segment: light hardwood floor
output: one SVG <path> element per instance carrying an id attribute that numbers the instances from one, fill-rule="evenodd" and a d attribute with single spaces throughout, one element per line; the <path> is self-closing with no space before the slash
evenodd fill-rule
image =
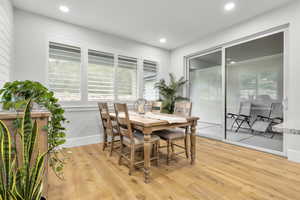
<path id="1" fill-rule="evenodd" d="M 65 181 L 58 180 L 53 173 L 50 173 L 49 200 L 143 200 L 201 200 L 293 200 L 300 200 L 300 164 L 293 163 L 288 161 L 284 158 L 212 140 L 201 138 L 197 138 L 197 158 L 195 166 L 191 166 L 185 158 L 178 158 L 176 162 L 174 161 L 167 167 L 163 158 L 159 169 L 153 165 L 151 183 L 145 185 L 142 172 L 138 170 L 134 172 L 132 176 L 128 176 L 128 167 L 117 165 L 117 154 L 110 158 L 108 152 L 103 152 L 100 145 L 91 145 L 69 149 L 73 154 L 68 154 L 69 160 L 65 168 Z"/>

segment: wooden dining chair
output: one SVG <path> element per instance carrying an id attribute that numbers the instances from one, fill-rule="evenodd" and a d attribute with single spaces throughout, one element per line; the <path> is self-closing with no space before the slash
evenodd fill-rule
<path id="1" fill-rule="evenodd" d="M 161 113 L 162 107 L 162 102 L 160 101 L 154 101 L 153 103 L 152 101 L 151 108 L 151 112 L 154 113 Z"/>
<path id="2" fill-rule="evenodd" d="M 110 146 L 110 156 L 112 156 L 113 150 L 114 152 L 116 150 L 115 146 L 115 142 L 116 142 L 120 141 L 115 139 L 119 136 L 120 136 L 117 125 L 116 121 L 112 121 L 112 120 L 109 114 L 109 110 L 108 105 L 107 103 L 99 102 L 98 105 L 100 113 L 103 129 L 104 142 L 103 145 L 103 151 L 104 151 L 106 147 Z M 111 140 L 109 143 L 108 138 L 109 136 Z"/>
<path id="3" fill-rule="evenodd" d="M 189 127 L 184 127 L 186 128 L 181 128 L 171 129 L 160 131 L 156 133 L 161 139 L 166 141 L 167 145 L 166 147 L 167 149 L 167 165 L 169 165 L 170 160 L 173 155 L 177 155 L 180 154 L 185 153 L 187 159 L 188 157 L 189 159 L 188 139 Z M 180 101 L 182 102 L 177 102 L 175 103 L 174 114 L 175 115 L 183 117 L 187 117 L 191 116 L 192 104 L 191 102 L 185 101 Z M 184 151 L 175 153 L 175 146 L 179 148 L 184 149 Z M 184 142 L 184 146 L 179 145 L 174 142 L 176 142 L 181 140 L 185 141 Z M 170 150 L 172 150 L 172 156 L 170 151 Z M 160 148 L 165 148 L 165 146 L 164 146 Z"/>
<path id="4" fill-rule="evenodd" d="M 133 131 L 129 118 L 128 109 L 126 104 L 121 104 L 118 103 L 114 104 L 117 122 L 118 124 L 118 129 L 120 133 L 120 138 L 121 144 L 119 160 L 119 165 L 121 165 L 122 158 L 124 158 L 129 164 L 129 175 L 131 175 L 135 167 L 136 166 L 141 164 L 145 162 L 143 161 L 136 161 L 135 152 L 144 147 L 144 137 L 143 133 L 137 131 Z M 155 152 L 153 156 L 151 157 L 151 161 L 155 159 L 157 166 L 159 163 L 159 143 L 160 139 L 158 136 L 154 135 L 151 138 L 150 142 L 155 146 Z M 129 148 L 129 153 L 124 152 L 124 146 Z"/>

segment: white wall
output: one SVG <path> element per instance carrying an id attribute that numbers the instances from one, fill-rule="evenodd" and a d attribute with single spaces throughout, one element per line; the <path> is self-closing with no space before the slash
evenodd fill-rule
<path id="1" fill-rule="evenodd" d="M 13 58 L 12 60 L 13 46 L 13 11 L 12 6 L 10 0 L 0 0 L 0 88 L 2 87 L 4 83 L 10 79 L 10 74 Z"/>
<path id="2" fill-rule="evenodd" d="M 170 59 L 170 52 L 162 49 L 146 45 L 136 42 L 107 34 L 66 23 L 26 12 L 16 9 L 14 13 L 15 31 L 15 65 L 12 78 L 15 80 L 25 80 L 25 79 L 38 81 L 45 84 L 47 80 L 46 76 L 47 54 L 47 40 L 53 38 L 56 40 L 65 41 L 73 43 L 77 43 L 85 47 L 95 48 L 100 51 L 117 52 L 126 56 L 134 56 L 138 58 L 143 58 L 159 62 L 160 68 L 159 79 L 167 76 Z M 99 116 L 96 104 L 91 105 L 77 105 L 71 108 L 67 108 L 66 117 L 71 122 L 67 126 L 68 133 L 67 137 L 69 138 L 67 144 L 69 146 L 98 142 L 102 131 L 100 124 Z"/>
<path id="3" fill-rule="evenodd" d="M 288 70 L 286 71 L 285 80 L 286 82 L 285 87 L 288 98 L 288 109 L 286 113 L 286 123 L 292 128 L 300 129 L 300 108 L 299 104 L 300 98 L 300 80 L 299 76 L 300 72 L 300 58 L 299 54 L 300 50 L 300 7 L 300 1 L 296 1 L 296 2 L 278 10 L 262 15 L 243 23 L 197 41 L 193 43 L 177 49 L 172 52 L 171 57 L 171 66 L 170 71 L 178 76 L 182 76 L 184 73 L 183 62 L 184 64 L 184 56 L 211 48 L 252 35 L 289 23 L 288 39 L 286 53 L 288 53 L 288 60 L 287 58 Z M 293 158 L 297 157 L 300 163 L 300 136 L 296 136 L 286 135 L 287 152 L 288 157 L 292 159 L 291 152 L 295 155 L 296 151 L 299 157 L 293 156 Z"/>

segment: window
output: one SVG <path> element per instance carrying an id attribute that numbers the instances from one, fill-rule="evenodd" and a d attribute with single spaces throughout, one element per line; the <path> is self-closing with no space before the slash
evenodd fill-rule
<path id="1" fill-rule="evenodd" d="M 1 89 L 8 80 L 9 82 L 9 65 L 7 60 L 5 60 L 0 54 L 0 87 Z"/>
<path id="2" fill-rule="evenodd" d="M 157 63 L 155 62 L 144 60 L 143 65 L 143 70 L 144 74 L 143 75 L 144 86 L 143 91 L 143 97 L 147 100 L 158 100 L 159 96 L 158 94 L 158 90 L 154 88 L 155 84 L 157 80 L 158 71 L 157 70 Z"/>
<path id="3" fill-rule="evenodd" d="M 89 50 L 88 53 L 88 100 L 113 100 L 114 98 L 114 86 L 113 82 L 114 78 L 114 55 L 109 53 L 100 52 L 92 50 Z"/>
<path id="4" fill-rule="evenodd" d="M 80 101 L 81 103 L 85 103 L 99 101 L 112 101 L 116 100 L 125 101 L 135 101 L 140 94 L 139 91 L 143 92 L 144 97 L 148 100 L 158 100 L 158 91 L 154 87 L 157 80 L 158 72 L 157 62 L 146 60 L 140 60 L 136 58 L 118 55 L 113 53 L 86 48 L 88 50 L 82 52 L 80 47 L 73 46 L 54 42 L 49 42 L 48 88 L 54 92 L 56 97 L 61 101 L 66 103 L 74 101 Z M 141 82 L 144 81 L 143 88 L 138 88 Z M 139 71 L 144 75 L 138 77 Z"/>
<path id="5" fill-rule="evenodd" d="M 135 100 L 137 97 L 137 59 L 123 56 L 119 56 L 118 59 L 118 64 L 116 78 L 117 89 L 116 87 L 117 92 L 117 96 L 119 100 Z"/>
<path id="6" fill-rule="evenodd" d="M 80 82 L 81 51 L 79 47 L 50 42 L 49 49 L 49 56 L 48 79 L 48 83 L 49 89 L 55 92 L 56 97 L 63 101 L 78 101 L 81 99 Z"/>
<path id="7" fill-rule="evenodd" d="M 278 90 L 279 80 L 279 72 L 275 71 L 263 71 L 261 72 L 255 72 L 246 74 L 242 74 L 240 77 L 240 98 L 245 100 L 258 98 L 259 96 L 263 96 L 267 97 L 271 100 L 279 100 Z"/>

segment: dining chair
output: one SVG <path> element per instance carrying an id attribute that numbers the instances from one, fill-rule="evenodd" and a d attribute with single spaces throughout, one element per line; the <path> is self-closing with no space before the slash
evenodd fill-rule
<path id="1" fill-rule="evenodd" d="M 106 147 L 110 145 L 110 156 L 112 156 L 113 151 L 117 150 L 116 149 L 115 146 L 115 142 L 116 142 L 120 141 L 115 139 L 119 136 L 120 136 L 117 125 L 116 121 L 113 121 L 110 116 L 109 111 L 108 104 L 103 102 L 99 102 L 98 105 L 100 113 L 103 129 L 104 130 L 103 137 L 104 135 L 103 151 L 104 151 Z M 109 143 L 108 138 L 109 136 L 111 139 L 111 141 Z"/>
<path id="2" fill-rule="evenodd" d="M 114 105 L 119 133 L 120 131 L 120 137 L 121 145 L 119 159 L 119 165 L 121 165 L 122 159 L 123 157 L 129 164 L 129 175 L 131 175 L 135 167 L 136 166 L 141 164 L 145 162 L 143 161 L 136 161 L 136 159 L 135 155 L 136 151 L 144 147 L 144 136 L 142 132 L 136 131 L 133 130 L 130 122 L 127 105 L 125 104 L 115 103 Z M 154 155 L 151 156 L 151 161 L 154 160 L 156 161 L 156 165 L 159 165 L 159 153 L 160 139 L 157 135 L 152 135 L 150 141 L 153 147 L 154 145 L 155 147 Z M 124 150 L 124 146 L 128 148 L 129 148 L 129 153 L 125 152 Z"/>
<path id="3" fill-rule="evenodd" d="M 160 148 L 167 148 L 167 165 L 169 165 L 170 160 L 173 155 L 177 155 L 180 154 L 185 153 L 187 159 L 189 158 L 188 141 L 189 127 L 184 127 L 186 128 L 181 128 L 171 129 L 160 131 L 156 133 L 162 140 L 166 141 L 167 145 L 168 146 L 163 146 Z M 191 116 L 192 104 L 191 102 L 185 101 L 175 102 L 174 115 L 175 115 L 183 117 L 187 117 Z M 175 146 L 181 149 L 184 149 L 184 151 L 175 153 Z M 180 141 L 181 140 L 185 141 L 184 142 L 184 146 L 179 145 L 174 142 Z M 170 150 L 172 150 L 172 156 L 170 151 Z"/>
<path id="4" fill-rule="evenodd" d="M 151 105 L 151 112 L 154 113 L 161 113 L 162 107 L 162 102 L 160 101 L 153 101 Z"/>

